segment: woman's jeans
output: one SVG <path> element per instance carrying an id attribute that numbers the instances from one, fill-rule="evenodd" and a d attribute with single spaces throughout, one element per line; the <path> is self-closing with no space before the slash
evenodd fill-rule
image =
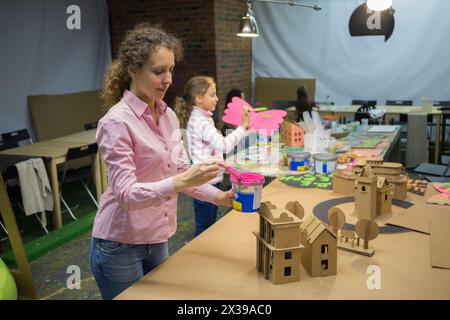
<path id="1" fill-rule="evenodd" d="M 114 241 L 92 238 L 90 246 L 91 270 L 94 276 L 103 298 L 109 301 L 130 286 L 162 262 L 168 257 L 168 242 L 153 244 L 124 244 Z"/>

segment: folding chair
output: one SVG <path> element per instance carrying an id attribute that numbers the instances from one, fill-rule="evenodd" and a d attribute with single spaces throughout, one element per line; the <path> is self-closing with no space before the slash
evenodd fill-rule
<path id="1" fill-rule="evenodd" d="M 21 194 L 19 176 L 17 170 L 17 168 L 13 165 L 6 167 L 6 171 L 3 175 L 7 190 L 9 191 L 8 194 L 13 201 L 11 201 L 11 205 L 16 205 L 20 208 L 22 212 L 26 212 L 25 211 L 21 204 Z M 40 217 L 38 213 L 33 214 L 38 221 L 42 228 L 44 229 L 45 233 L 50 233 L 46 227 Z M 7 181 L 12 181 L 16 183 L 9 188 L 7 184 Z M 4 229 L 6 233 L 6 229 L 4 228 Z M 2 228 L 4 227 L 2 224 Z"/>
<path id="2" fill-rule="evenodd" d="M 19 146 L 21 142 L 26 141 L 30 143 L 31 144 L 33 144 L 33 140 L 31 138 L 27 129 L 22 129 L 20 130 L 14 131 L 0 134 L 2 138 L 4 145 L 8 148 L 12 148 L 17 147 Z"/>
<path id="3" fill-rule="evenodd" d="M 370 106 L 376 106 L 377 102 L 377 100 L 352 100 L 352 105 L 361 105 L 361 106 L 365 105 Z"/>
<path id="4" fill-rule="evenodd" d="M 386 102 L 386 106 L 411 106 L 413 105 L 413 101 L 411 100 L 387 100 Z M 400 114 L 399 121 L 398 123 L 393 122 L 390 124 L 395 124 L 406 125 L 408 120 L 407 115 L 403 114 Z"/>
<path id="5" fill-rule="evenodd" d="M 98 122 L 94 122 L 85 124 L 84 125 L 85 130 L 89 130 L 96 129 L 98 125 Z"/>
<path id="6" fill-rule="evenodd" d="M 63 204 L 73 219 L 78 220 L 75 216 L 65 200 L 62 195 L 62 187 L 64 183 L 76 181 L 80 181 L 97 208 L 98 208 L 98 204 L 96 199 L 92 194 L 88 187 L 88 185 L 85 180 L 89 181 L 92 177 L 95 164 L 95 159 L 98 149 L 96 142 L 92 144 L 68 149 L 68 152 L 66 158 L 65 167 L 60 179 L 59 184 L 60 198 Z M 74 170 L 75 169 L 68 169 L 68 165 L 69 161 L 90 156 L 92 160 L 90 166 Z"/>

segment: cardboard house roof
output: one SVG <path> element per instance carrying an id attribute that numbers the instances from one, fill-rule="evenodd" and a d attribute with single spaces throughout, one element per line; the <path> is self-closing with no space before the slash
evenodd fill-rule
<path id="1" fill-rule="evenodd" d="M 285 224 L 296 223 L 300 223 L 301 221 L 297 216 L 283 208 L 279 209 L 275 206 L 269 202 L 263 202 L 258 212 L 262 217 L 268 221 L 273 225 Z"/>
<path id="2" fill-rule="evenodd" d="M 385 187 L 389 186 L 387 179 L 384 177 L 378 177 L 377 184 L 377 189 L 381 189 Z"/>
<path id="3" fill-rule="evenodd" d="M 337 169 L 334 173 L 334 177 L 335 176 L 346 179 L 351 180 L 353 180 L 360 176 L 359 175 L 358 173 L 342 171 L 338 170 Z"/>
<path id="4" fill-rule="evenodd" d="M 354 166 L 359 167 L 372 166 L 370 167 L 377 168 L 396 169 L 400 170 L 403 169 L 403 165 L 401 163 L 393 162 L 383 162 L 383 160 L 366 158 L 368 159 L 362 159 L 357 162 Z"/>
<path id="5" fill-rule="evenodd" d="M 306 240 L 311 244 L 324 232 L 329 232 L 336 239 L 336 235 L 317 219 L 312 215 L 311 214 L 300 226 L 300 228 L 301 232 L 305 233 L 306 231 Z"/>

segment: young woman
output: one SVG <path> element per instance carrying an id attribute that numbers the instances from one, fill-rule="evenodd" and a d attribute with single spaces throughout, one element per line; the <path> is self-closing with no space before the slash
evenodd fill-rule
<path id="1" fill-rule="evenodd" d="M 176 103 L 175 110 L 179 118 L 182 128 L 186 128 L 187 148 L 191 159 L 194 164 L 203 162 L 212 159 L 223 161 L 223 153 L 230 153 L 239 142 L 244 137 L 249 126 L 249 109 L 245 109 L 242 115 L 242 124 L 236 128 L 233 132 L 225 137 L 216 129 L 212 116 L 218 102 L 218 98 L 216 92 L 216 85 L 214 81 L 211 77 L 201 76 L 197 76 L 190 79 L 185 86 L 182 98 L 178 98 Z M 193 199 L 196 224 L 195 236 L 199 235 L 216 221 L 217 212 L 218 208 L 215 204 L 198 199 Z M 223 179 L 223 173 L 222 171 L 208 182 L 218 188 Z"/>
<path id="2" fill-rule="evenodd" d="M 231 193 L 221 191 L 209 184 L 204 184 L 219 174 L 219 167 L 215 162 L 203 163 L 189 167 L 189 161 L 183 148 L 179 131 L 179 123 L 175 114 L 162 100 L 172 81 L 172 76 L 175 64 L 182 56 L 182 47 L 177 39 L 158 28 L 143 23 L 128 33 L 120 46 L 117 59 L 113 62 L 106 75 L 102 95 L 105 105 L 110 108 L 108 112 L 99 122 L 97 130 L 97 143 L 107 166 L 108 178 L 108 188 L 102 196 L 94 224 L 91 245 L 91 268 L 104 299 L 111 299 L 128 287 L 168 257 L 168 239 L 176 232 L 177 193 L 184 192 L 195 198 L 216 204 L 231 206 Z"/>

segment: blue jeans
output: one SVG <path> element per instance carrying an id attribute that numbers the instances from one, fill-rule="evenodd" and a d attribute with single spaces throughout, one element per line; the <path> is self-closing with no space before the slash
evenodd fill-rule
<path id="1" fill-rule="evenodd" d="M 110 300 L 130 286 L 162 262 L 168 257 L 168 242 L 153 244 L 125 244 L 114 241 L 92 238 L 90 246 L 91 266 L 91 271 L 93 274 L 104 300 Z"/>
<path id="2" fill-rule="evenodd" d="M 217 206 L 211 203 L 202 201 L 195 199 L 193 199 L 194 210 L 195 214 L 195 224 L 196 228 L 195 232 L 195 236 L 199 235 L 213 224 L 215 223 L 217 215 L 218 210 Z M 220 189 L 221 184 L 219 183 L 212 186 Z"/>

